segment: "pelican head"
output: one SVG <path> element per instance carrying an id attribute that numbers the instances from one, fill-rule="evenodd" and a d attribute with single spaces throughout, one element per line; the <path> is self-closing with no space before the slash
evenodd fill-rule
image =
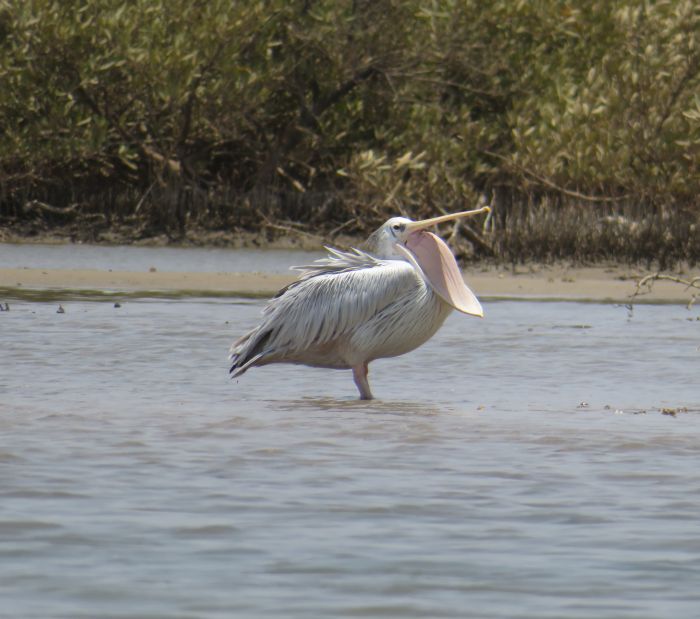
<path id="1" fill-rule="evenodd" d="M 454 213 L 423 220 L 416 221 L 403 217 L 392 217 L 370 235 L 364 245 L 367 252 L 381 259 L 407 259 L 402 247 L 410 247 L 413 241 L 418 240 L 426 229 L 438 224 L 490 211 L 490 207 L 486 206 L 479 209 Z"/>
<path id="2" fill-rule="evenodd" d="M 418 221 L 414 221 L 403 217 L 393 217 L 386 222 L 367 239 L 365 246 L 366 251 L 381 259 L 399 259 L 406 260 L 418 270 L 431 288 L 447 303 L 459 311 L 476 316 L 483 316 L 483 311 L 476 297 L 464 283 L 460 270 L 452 253 L 443 240 L 425 229 L 441 223 L 491 211 L 487 205 L 479 209 L 455 213 Z"/>
<path id="3" fill-rule="evenodd" d="M 370 235 L 365 243 L 365 247 L 369 253 L 378 258 L 385 259 L 405 259 L 396 246 L 398 244 L 405 244 L 409 232 L 408 226 L 416 222 L 404 217 L 393 217 L 387 221 Z"/>

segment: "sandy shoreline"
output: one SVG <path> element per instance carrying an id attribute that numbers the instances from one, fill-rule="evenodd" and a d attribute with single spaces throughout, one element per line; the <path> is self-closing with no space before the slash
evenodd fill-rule
<path id="1" fill-rule="evenodd" d="M 0 299 L 35 295 L 40 291 L 50 292 L 55 296 L 64 292 L 68 295 L 77 295 L 100 291 L 141 296 L 156 295 L 237 296 L 269 296 L 294 279 L 295 274 L 239 273 L 208 272 L 204 273 L 108 271 L 89 269 L 68 269 L 0 268 Z M 623 267 L 593 267 L 587 268 L 541 267 L 514 272 L 504 269 L 478 268 L 464 272 L 466 281 L 482 299 L 526 299 L 587 301 L 628 303 L 635 291 L 637 279 L 646 274 Z M 674 303 L 687 303 L 692 295 L 681 285 L 671 282 L 657 281 L 649 294 L 636 297 L 633 302 Z"/>

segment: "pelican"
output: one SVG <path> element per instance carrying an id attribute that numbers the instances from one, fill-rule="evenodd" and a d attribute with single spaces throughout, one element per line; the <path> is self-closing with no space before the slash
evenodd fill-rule
<path id="1" fill-rule="evenodd" d="M 368 237 L 362 249 L 343 251 L 326 247 L 328 255 L 311 265 L 292 268 L 302 272 L 298 279 L 278 292 L 263 310 L 262 323 L 231 344 L 231 377 L 239 376 L 252 367 L 281 362 L 336 369 L 350 369 L 362 400 L 373 399 L 368 379 L 368 364 L 375 359 L 398 356 L 417 348 L 433 336 L 453 310 L 483 318 L 483 310 L 477 298 L 465 284 L 455 258 L 445 242 L 427 229 L 437 224 L 490 211 L 487 207 L 416 221 L 403 217 L 392 217 Z"/>

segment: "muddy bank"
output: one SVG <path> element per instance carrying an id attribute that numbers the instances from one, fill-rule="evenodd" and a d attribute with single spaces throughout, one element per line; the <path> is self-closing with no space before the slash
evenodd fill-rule
<path id="1" fill-rule="evenodd" d="M 296 274 L 242 273 L 228 273 L 166 272 L 152 271 L 140 272 L 113 270 L 75 269 L 0 268 L 0 294 L 7 297 L 24 296 L 33 291 L 65 291 L 79 294 L 91 291 L 109 291 L 141 295 L 152 293 L 174 295 L 185 294 L 227 296 L 269 296 L 294 279 Z M 629 303 L 636 288 L 636 282 L 643 274 L 627 267 L 594 267 L 538 266 L 525 269 L 507 270 L 494 267 L 483 267 L 464 270 L 464 278 L 477 294 L 484 299 L 537 299 Z M 690 295 L 681 286 L 671 282 L 658 281 L 649 293 L 635 298 L 633 302 L 687 303 Z"/>

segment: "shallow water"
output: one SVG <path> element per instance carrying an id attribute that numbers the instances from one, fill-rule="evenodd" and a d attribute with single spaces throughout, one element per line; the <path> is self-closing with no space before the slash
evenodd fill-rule
<path id="1" fill-rule="evenodd" d="M 22 244 L 0 243 L 0 268 L 34 268 L 118 270 L 142 272 L 153 268 L 159 271 L 172 272 L 248 272 L 287 273 L 290 265 L 307 264 L 322 256 L 322 252 L 291 250 L 248 249 L 242 250 L 219 248 L 201 248 L 118 246 L 79 244 Z"/>
<path id="2" fill-rule="evenodd" d="M 117 617 L 121 618 L 336 617 L 632 618 L 696 616 L 700 605 L 700 505 L 698 352 L 698 312 L 675 306 L 638 306 L 631 318 L 624 307 L 591 304 L 508 302 L 486 303 L 484 321 L 453 314 L 436 337 L 417 352 L 372 364 L 370 377 L 377 401 L 358 402 L 349 372 L 278 366 L 255 369 L 232 382 L 227 375 L 226 354 L 230 340 L 255 324 L 263 302 L 240 300 L 146 300 L 111 303 L 64 301 L 65 313 L 56 314 L 57 303 L 10 301 L 11 311 L 0 313 L 0 598 L 0 617 Z"/>

